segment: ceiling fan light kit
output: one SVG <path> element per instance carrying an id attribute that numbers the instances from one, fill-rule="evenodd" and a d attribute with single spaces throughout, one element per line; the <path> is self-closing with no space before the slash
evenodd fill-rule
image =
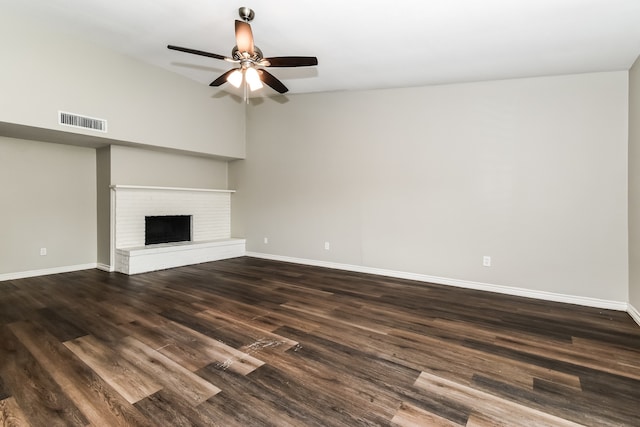
<path id="1" fill-rule="evenodd" d="M 210 85 L 216 87 L 228 82 L 238 89 L 245 82 L 245 97 L 246 99 L 247 86 L 251 92 L 263 88 L 263 83 L 282 94 L 287 92 L 288 88 L 279 80 L 263 68 L 272 67 L 291 67 L 314 66 L 318 64 L 317 57 L 289 56 L 265 58 L 261 50 L 255 45 L 250 23 L 255 17 L 255 12 L 247 7 L 242 7 L 237 10 L 242 21 L 235 20 L 235 31 L 236 45 L 232 50 L 231 57 L 203 51 L 171 45 L 166 46 L 170 49 L 226 61 L 239 65 L 237 68 L 231 69 L 213 81 Z"/>

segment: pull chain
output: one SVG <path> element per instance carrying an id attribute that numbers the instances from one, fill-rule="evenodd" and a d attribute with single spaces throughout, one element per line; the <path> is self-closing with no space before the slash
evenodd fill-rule
<path id="1" fill-rule="evenodd" d="M 248 85 L 245 77 L 243 86 L 244 90 L 244 101 L 247 103 L 245 104 L 249 104 L 248 89 Z M 244 76 L 244 73 L 243 74 Z"/>

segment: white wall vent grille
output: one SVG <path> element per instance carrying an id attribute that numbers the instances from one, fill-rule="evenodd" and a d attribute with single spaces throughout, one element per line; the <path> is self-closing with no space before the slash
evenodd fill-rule
<path id="1" fill-rule="evenodd" d="M 107 132 L 107 121 L 103 119 L 100 119 L 76 114 L 67 112 L 59 111 L 59 124 L 61 125 L 93 130 L 101 132 Z"/>

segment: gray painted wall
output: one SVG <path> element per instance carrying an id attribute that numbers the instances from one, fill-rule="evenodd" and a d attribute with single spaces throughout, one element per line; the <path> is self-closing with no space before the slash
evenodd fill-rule
<path id="1" fill-rule="evenodd" d="M 111 184 L 128 185 L 158 186 L 194 188 L 204 188 L 227 189 L 227 162 L 210 158 L 186 155 L 120 146 L 111 146 Z"/>
<path id="2" fill-rule="evenodd" d="M 2 44 L 2 66 L 0 72 L 0 122 L 103 137 L 118 141 L 232 158 L 244 158 L 244 104 L 220 91 L 192 81 L 171 72 L 140 62 L 73 37 L 48 30 L 45 23 L 31 22 L 4 12 L 0 16 L 0 40 L 11 41 Z M 108 120 L 108 133 L 72 129 L 58 124 L 59 110 Z"/>
<path id="3" fill-rule="evenodd" d="M 97 263 L 102 265 L 102 269 L 110 265 L 110 228 L 111 212 L 110 208 L 111 200 L 110 190 L 111 176 L 111 146 L 96 149 L 96 163 L 97 207 Z"/>
<path id="4" fill-rule="evenodd" d="M 638 312 L 640 308 L 640 56 L 629 72 L 629 184 L 629 259 L 630 271 L 629 294 L 629 302 Z"/>
<path id="5" fill-rule="evenodd" d="M 393 90 L 294 95 L 285 104 L 268 100 L 247 109 L 247 159 L 230 163 L 230 187 L 238 190 L 233 199 L 233 235 L 247 238 L 248 251 L 380 268 L 622 302 L 627 300 L 628 287 L 627 236 L 627 132 L 628 72 L 612 72 Z M 482 267 L 482 256 L 492 256 L 493 267 Z M 330 242 L 330 251 L 324 250 L 324 241 Z"/>
<path id="6" fill-rule="evenodd" d="M 94 149 L 0 137 L 0 225 L 0 274 L 48 269 L 64 266 L 76 266 L 95 263 L 97 256 L 96 201 L 96 153 Z M 40 248 L 47 248 L 47 256 L 40 256 Z"/>

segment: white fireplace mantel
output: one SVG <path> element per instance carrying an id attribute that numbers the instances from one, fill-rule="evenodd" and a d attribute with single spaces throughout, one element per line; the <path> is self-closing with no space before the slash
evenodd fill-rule
<path id="1" fill-rule="evenodd" d="M 175 191 L 198 192 L 207 192 L 230 193 L 235 193 L 235 190 L 212 189 L 194 188 L 171 187 L 153 186 L 124 185 L 111 185 L 110 188 L 115 191 L 119 190 L 164 190 Z"/>
<path id="2" fill-rule="evenodd" d="M 245 252 L 245 240 L 231 238 L 230 232 L 231 214 L 231 196 L 235 190 L 127 185 L 111 185 L 111 251 L 112 269 L 126 274 L 132 274 L 221 259 L 242 256 Z M 192 242 L 180 242 L 175 244 L 144 245 L 144 225 L 145 217 L 159 215 L 192 215 Z"/>

